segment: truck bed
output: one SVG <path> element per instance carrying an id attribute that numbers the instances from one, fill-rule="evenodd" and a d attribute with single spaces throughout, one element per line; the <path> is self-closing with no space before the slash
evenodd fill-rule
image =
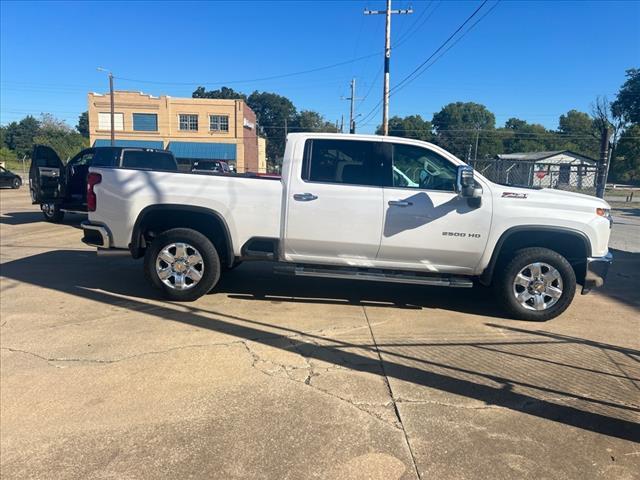
<path id="1" fill-rule="evenodd" d="M 167 172 L 106 168 L 91 168 L 92 172 L 100 173 L 103 181 L 95 187 L 98 209 L 91 214 L 92 221 L 110 226 L 112 248 L 128 248 L 131 238 L 132 227 L 143 209 L 152 205 L 167 204 L 200 207 L 216 211 L 225 218 L 230 235 L 237 240 L 234 244 L 235 254 L 239 256 L 242 245 L 251 237 L 280 237 L 282 185 L 278 178 L 244 175 L 204 175 L 176 172 Z"/>

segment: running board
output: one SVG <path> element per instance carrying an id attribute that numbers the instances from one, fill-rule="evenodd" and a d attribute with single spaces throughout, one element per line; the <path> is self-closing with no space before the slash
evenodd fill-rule
<path id="1" fill-rule="evenodd" d="M 427 275 L 418 273 L 385 271 L 379 270 L 365 270 L 349 268 L 333 267 L 302 266 L 298 265 L 278 265 L 274 267 L 274 272 L 278 274 L 290 275 L 302 277 L 312 277 L 385 282 L 463 288 L 469 288 L 473 287 L 473 282 L 468 277 L 456 276 L 445 276 Z"/>

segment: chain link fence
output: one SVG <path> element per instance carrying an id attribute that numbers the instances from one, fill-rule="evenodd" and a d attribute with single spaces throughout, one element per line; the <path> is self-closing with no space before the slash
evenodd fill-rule
<path id="1" fill-rule="evenodd" d="M 490 159 L 471 162 L 476 171 L 495 183 L 504 184 L 515 186 L 549 188 L 559 189 L 595 195 L 598 172 L 598 166 L 593 164 L 550 163 L 516 160 Z"/>

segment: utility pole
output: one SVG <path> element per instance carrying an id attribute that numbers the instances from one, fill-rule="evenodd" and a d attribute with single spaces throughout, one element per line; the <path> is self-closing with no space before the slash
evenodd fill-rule
<path id="1" fill-rule="evenodd" d="M 385 41 L 384 64 L 383 104 L 383 114 L 382 123 L 383 135 L 388 135 L 389 94 L 390 70 L 391 42 L 391 14 L 412 14 L 413 12 L 412 8 L 407 9 L 391 10 L 391 0 L 387 0 L 386 5 L 386 10 L 382 11 L 378 10 L 370 10 L 366 9 L 364 12 L 365 15 L 373 15 L 384 14 L 386 18 L 385 29 Z"/>
<path id="2" fill-rule="evenodd" d="M 477 157 L 479 138 L 479 130 L 480 132 L 479 124 L 476 128 L 475 150 L 474 155 L 474 168 L 477 161 Z"/>
<path id="3" fill-rule="evenodd" d="M 602 131 L 600 149 L 600 158 L 599 167 L 597 172 L 596 185 L 596 196 L 600 198 L 604 198 L 606 186 L 606 180 L 608 171 L 609 155 L 609 139 L 610 135 L 609 127 L 605 126 Z"/>
<path id="4" fill-rule="evenodd" d="M 110 118 L 111 130 L 110 134 L 111 140 L 111 146 L 114 147 L 115 145 L 115 106 L 114 95 L 113 76 L 112 72 L 109 72 L 109 77 L 110 99 Z"/>
<path id="5" fill-rule="evenodd" d="M 115 146 L 115 127 L 114 123 L 115 119 L 115 106 L 114 93 L 113 76 L 112 72 L 98 66 L 97 70 L 100 71 L 107 72 L 109 80 L 110 100 L 110 142 L 112 147 Z"/>
<path id="6" fill-rule="evenodd" d="M 341 114 L 340 127 L 339 129 L 340 133 L 343 133 L 344 121 L 344 114 Z"/>
<path id="7" fill-rule="evenodd" d="M 354 135 L 355 131 L 355 120 L 356 116 L 354 116 L 355 110 L 355 100 L 360 100 L 355 95 L 356 83 L 356 79 L 352 78 L 350 85 L 351 93 L 350 97 L 342 97 L 343 99 L 350 100 L 350 104 L 349 127 L 349 133 Z"/>

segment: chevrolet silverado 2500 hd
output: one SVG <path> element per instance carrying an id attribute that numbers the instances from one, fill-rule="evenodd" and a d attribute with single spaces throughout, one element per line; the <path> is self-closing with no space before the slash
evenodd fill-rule
<path id="1" fill-rule="evenodd" d="M 528 189 L 492 183 L 448 152 L 432 144 L 403 138 L 357 135 L 298 133 L 288 135 L 281 178 L 233 175 L 203 175 L 92 167 L 88 178 L 89 220 L 83 224 L 85 243 L 112 252 L 129 252 L 135 258 L 144 257 L 145 276 L 171 300 L 192 301 L 213 289 L 223 271 L 241 261 L 255 259 L 277 261 L 276 269 L 293 275 L 329 277 L 470 288 L 475 282 L 492 287 L 511 317 L 543 321 L 561 314 L 573 300 L 577 282 L 582 285 L 582 294 L 603 284 L 611 260 L 608 245 L 611 224 L 609 204 L 597 198 L 552 189 Z"/>

